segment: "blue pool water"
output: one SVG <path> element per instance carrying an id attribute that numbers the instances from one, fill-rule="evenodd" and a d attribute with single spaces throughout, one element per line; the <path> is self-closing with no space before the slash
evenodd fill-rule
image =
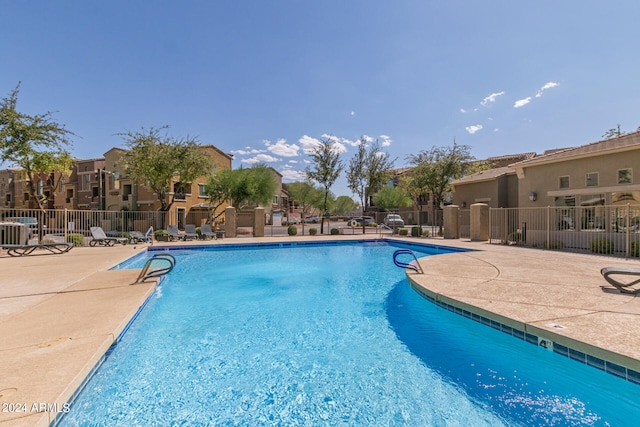
<path id="1" fill-rule="evenodd" d="M 61 421 L 61 426 L 92 425 L 125 426 L 175 425 L 194 426 L 312 426 L 325 425 L 426 426 L 573 425 L 614 426 L 634 425 L 640 417 L 640 387 L 435 306 L 416 293 L 407 282 L 404 271 L 392 265 L 392 252 L 398 248 L 387 244 L 353 244 L 335 246 L 176 251 L 177 267 L 169 276 Z"/>

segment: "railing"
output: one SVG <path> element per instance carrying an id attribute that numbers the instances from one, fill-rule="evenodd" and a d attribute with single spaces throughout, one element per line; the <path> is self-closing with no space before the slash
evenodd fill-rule
<path id="1" fill-rule="evenodd" d="M 640 256 L 640 205 L 618 205 L 604 206 L 597 206 L 526 208 L 491 208 L 489 218 L 489 231 L 490 243 L 495 243 L 580 252 L 586 252 L 625 256 Z"/>
<path id="2" fill-rule="evenodd" d="M 171 272 L 175 266 L 176 262 L 175 257 L 167 253 L 153 255 L 150 259 L 147 260 L 137 279 L 133 284 L 143 283 L 146 280 L 150 278 L 161 277 Z M 155 262 L 156 266 L 153 269 Z"/>
<path id="3" fill-rule="evenodd" d="M 394 252 L 393 256 L 393 260 L 395 265 L 401 268 L 410 269 L 415 271 L 421 274 L 425 274 L 421 267 L 413 251 L 406 249 L 399 249 Z M 413 261 L 407 263 L 398 259 L 398 257 L 402 255 L 409 255 L 413 257 Z"/>
<path id="4" fill-rule="evenodd" d="M 74 233 L 88 237 L 91 236 L 90 227 L 99 225 L 108 235 L 113 236 L 123 235 L 130 231 L 138 231 L 143 232 L 151 227 L 155 229 L 166 229 L 168 212 L 154 211 L 113 211 L 91 210 L 51 209 L 45 212 L 35 209 L 14 209 L 0 208 L 0 221 L 7 220 L 14 222 L 21 221 L 17 218 L 29 218 L 29 229 L 32 235 L 39 236 L 39 230 L 42 230 L 42 238 L 54 241 L 66 241 L 67 235 Z"/>

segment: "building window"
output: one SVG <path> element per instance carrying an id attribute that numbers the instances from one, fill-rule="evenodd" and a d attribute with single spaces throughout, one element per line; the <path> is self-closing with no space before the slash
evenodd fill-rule
<path id="1" fill-rule="evenodd" d="M 272 203 L 277 205 L 278 203 L 278 196 L 276 195 L 274 195 L 273 201 Z"/>
<path id="2" fill-rule="evenodd" d="M 566 189 L 570 188 L 570 183 L 569 176 L 563 176 L 559 177 L 559 188 L 562 189 Z"/>
<path id="3" fill-rule="evenodd" d="M 632 175 L 632 170 L 631 168 L 627 168 L 625 169 L 621 169 L 617 171 L 618 176 L 617 179 L 617 183 L 620 184 L 630 184 L 633 182 Z"/>
<path id="4" fill-rule="evenodd" d="M 206 185 L 204 184 L 198 184 L 198 196 L 201 197 L 207 197 L 206 190 Z"/>
<path id="5" fill-rule="evenodd" d="M 587 173 L 586 176 L 586 186 L 589 187 L 594 187 L 600 185 L 598 184 L 598 180 L 599 174 L 596 172 L 592 173 Z"/>

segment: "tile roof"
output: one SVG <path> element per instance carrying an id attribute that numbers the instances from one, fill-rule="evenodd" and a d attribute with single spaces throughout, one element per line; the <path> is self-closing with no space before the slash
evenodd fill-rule
<path id="1" fill-rule="evenodd" d="M 470 175 L 463 177 L 452 182 L 452 185 L 460 184 L 464 184 L 472 182 L 478 182 L 490 180 L 512 173 L 515 173 L 515 169 L 506 166 L 504 167 L 494 168 L 474 173 Z"/>
<path id="2" fill-rule="evenodd" d="M 607 152 L 623 151 L 635 149 L 640 149 L 640 130 L 615 137 L 576 147 L 552 151 L 536 157 L 509 165 L 515 167 L 525 167 L 533 165 L 540 164 L 563 161 L 574 158 L 587 157 L 604 154 Z"/>

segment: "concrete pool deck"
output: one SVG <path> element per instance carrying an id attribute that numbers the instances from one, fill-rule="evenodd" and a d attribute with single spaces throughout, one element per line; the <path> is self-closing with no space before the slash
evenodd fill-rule
<path id="1" fill-rule="evenodd" d="M 111 346 L 155 288 L 156 282 L 132 285 L 140 270 L 107 270 L 147 248 L 148 244 L 110 247 L 75 248 L 67 254 L 13 258 L 0 251 L 0 368 L 0 427 L 49 425 Z M 570 254 L 457 240 L 396 238 L 392 240 L 460 247 L 476 250 L 422 258 L 423 275 L 408 273 L 412 285 L 431 298 L 568 346 L 640 372 L 640 298 L 619 293 L 602 279 L 599 272 L 602 267 L 615 265 L 640 267 L 640 262 L 601 256 Z M 242 244 L 272 242 L 325 240 L 331 237 L 298 237 L 292 238 L 229 238 L 216 241 L 159 244 L 155 246 L 172 246 L 233 243 Z M 340 236 L 340 240 L 363 239 L 363 235 Z M 371 234 L 366 239 L 379 237 Z"/>

